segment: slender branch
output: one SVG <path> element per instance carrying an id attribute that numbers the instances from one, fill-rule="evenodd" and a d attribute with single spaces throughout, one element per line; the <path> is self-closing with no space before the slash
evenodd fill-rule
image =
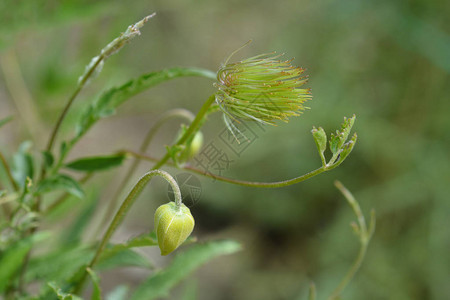
<path id="1" fill-rule="evenodd" d="M 23 77 L 20 66 L 19 59 L 14 48 L 12 48 L 8 51 L 4 51 L 0 57 L 0 66 L 4 75 L 5 84 L 20 116 L 30 136 L 33 141 L 38 141 L 44 131 L 41 118 L 39 115 L 36 105 Z"/>
<path id="2" fill-rule="evenodd" d="M 149 147 L 155 135 L 162 125 L 171 119 L 178 117 L 185 119 L 190 123 L 195 117 L 191 112 L 185 109 L 174 109 L 168 111 L 160 117 L 150 129 L 147 134 L 139 149 L 140 153 L 145 153 Z M 120 198 L 121 192 L 125 189 L 141 161 L 141 158 L 137 156 L 134 156 L 134 160 L 126 173 L 115 194 L 112 200 L 107 206 L 107 210 L 104 216 L 102 221 L 100 222 L 100 226 L 108 221 L 108 219 L 112 214 L 116 208 Z"/>
<path id="3" fill-rule="evenodd" d="M 70 195 L 69 193 L 65 193 L 62 195 L 50 205 L 49 206 L 45 211 L 44 214 L 49 214 L 62 204 Z M 91 179 L 94 174 L 93 172 L 89 172 L 79 180 L 80 183 L 84 183 Z"/>
<path id="4" fill-rule="evenodd" d="M 365 218 L 362 212 L 358 203 L 354 197 L 348 189 L 339 181 L 335 181 L 335 185 L 340 191 L 344 196 L 352 208 L 354 212 L 357 217 L 359 226 L 355 224 L 355 228 L 360 241 L 360 248 L 357 256 L 355 260 L 345 276 L 329 297 L 328 300 L 338 299 L 344 289 L 349 283 L 353 278 L 361 266 L 367 251 L 368 245 L 372 235 L 375 229 L 375 213 L 372 211 L 370 223 L 369 228 L 367 228 Z"/>
<path id="5" fill-rule="evenodd" d="M 213 179 L 238 185 L 243 186 L 251 187 L 270 188 L 278 188 L 287 186 L 299 183 L 322 173 L 326 171 L 330 170 L 330 168 L 323 167 L 323 166 L 317 169 L 305 174 L 301 176 L 286 180 L 273 182 L 261 182 L 240 180 L 212 174 L 213 173 L 207 173 L 201 170 L 195 168 L 191 166 L 186 166 L 185 169 L 193 172 L 197 174 L 212 178 Z"/>
<path id="6" fill-rule="evenodd" d="M 355 213 L 356 217 L 357 215 L 359 225 L 362 233 L 364 234 L 362 235 L 367 235 L 368 231 L 367 232 L 367 227 L 364 215 L 363 214 L 358 203 L 351 192 L 339 181 L 335 181 L 335 185 L 345 197 Z"/>
<path id="7" fill-rule="evenodd" d="M 92 269 L 99 259 L 101 254 L 111 237 L 123 220 L 124 217 L 131 207 L 146 185 L 155 176 L 161 176 L 167 181 L 168 181 L 174 191 L 175 201 L 177 205 L 181 205 L 182 198 L 181 196 L 181 192 L 178 185 L 171 175 L 164 171 L 158 170 L 152 170 L 143 175 L 135 185 L 123 202 L 115 215 L 103 237 L 92 260 L 87 267 Z M 81 291 L 87 276 L 86 268 L 81 278 L 74 289 L 74 293 L 77 294 Z"/>
<path id="8" fill-rule="evenodd" d="M 94 73 L 97 67 L 98 67 L 105 57 L 102 53 L 91 67 L 86 74 L 79 83 L 76 89 L 71 96 L 68 101 L 57 121 L 53 129 L 49 140 L 46 149 L 49 153 L 52 149 L 57 134 L 63 121 L 74 101 L 78 95 L 85 85 L 88 80 Z"/>
<path id="9" fill-rule="evenodd" d="M 311 282 L 310 284 L 309 291 L 308 300 L 315 300 L 316 298 L 316 289 L 315 284 Z"/>
<path id="10" fill-rule="evenodd" d="M 1 152 L 0 153 L 0 160 L 6 173 L 8 178 L 12 185 L 14 190 L 18 192 L 19 188 L 12 175 L 11 170 L 5 158 Z M 1 205 L 6 218 L 9 219 L 11 219 L 12 215 L 12 213 L 8 204 L 9 203 L 0 203 L 0 205 Z"/>
<path id="11" fill-rule="evenodd" d="M 346 275 L 332 293 L 330 297 L 328 298 L 329 300 L 338 299 L 344 289 L 349 283 L 353 278 L 356 273 L 359 269 L 364 259 L 367 249 L 368 244 L 361 244 L 357 257 L 348 271 Z"/>
<path id="12" fill-rule="evenodd" d="M 335 168 L 334 164 L 333 166 L 327 167 L 323 166 L 319 168 L 301 176 L 286 180 L 273 182 L 265 182 L 247 181 L 230 178 L 209 173 L 194 167 L 190 166 L 185 166 L 181 168 L 197 174 L 217 180 L 225 182 L 242 186 L 252 187 L 271 188 L 276 188 L 283 187 L 295 184 L 304 181 L 317 175 Z M 146 160 L 156 162 L 160 160 L 147 155 L 128 150 L 123 150 L 118 153 L 125 153 Z M 167 165 L 175 167 L 173 163 L 166 162 Z"/>
<path id="13" fill-rule="evenodd" d="M 9 167 L 8 163 L 3 155 L 4 154 L 0 152 L 0 160 L 6 173 L 6 175 L 11 183 L 12 187 L 16 191 L 20 190 L 17 184 L 12 175 L 11 170 Z M 10 220 L 12 217 L 12 213 L 10 208 L 7 202 L 3 203 L 0 203 L 0 205 L 1 205 L 6 218 Z"/>
<path id="14" fill-rule="evenodd" d="M 18 191 L 19 189 L 19 188 L 12 175 L 11 169 L 10 168 L 5 158 L 1 152 L 0 153 L 0 160 L 5 170 L 9 180 L 15 191 Z"/>

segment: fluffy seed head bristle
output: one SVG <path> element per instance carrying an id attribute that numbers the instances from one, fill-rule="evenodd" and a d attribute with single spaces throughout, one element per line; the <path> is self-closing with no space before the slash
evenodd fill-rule
<path id="1" fill-rule="evenodd" d="M 281 60 L 282 55 L 277 55 L 273 53 L 255 56 L 236 63 L 225 63 L 218 72 L 217 77 L 218 81 L 215 85 L 218 90 L 216 94 L 216 101 L 225 114 L 225 118 L 235 121 L 244 120 L 254 120 L 266 124 L 275 125 L 275 121 L 279 120 L 287 122 L 290 117 L 299 115 L 306 108 L 302 104 L 312 97 L 309 89 L 299 88 L 307 82 L 306 76 L 302 76 L 304 69 L 290 65 L 291 60 Z"/>

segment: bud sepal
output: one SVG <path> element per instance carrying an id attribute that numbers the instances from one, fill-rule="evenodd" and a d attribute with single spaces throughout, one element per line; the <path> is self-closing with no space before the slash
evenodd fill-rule
<path id="1" fill-rule="evenodd" d="M 159 247 L 163 256 L 167 255 L 179 247 L 189 236 L 193 230 L 195 222 L 193 217 L 188 207 L 183 204 L 178 205 L 174 202 L 170 202 L 160 206 L 155 213 L 155 230 L 157 237 Z"/>

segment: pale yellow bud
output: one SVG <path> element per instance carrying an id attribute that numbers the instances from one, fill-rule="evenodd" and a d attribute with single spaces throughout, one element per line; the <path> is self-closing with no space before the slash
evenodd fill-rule
<path id="1" fill-rule="evenodd" d="M 175 202 L 170 202 L 159 207 L 155 213 L 155 228 L 161 253 L 164 256 L 170 253 L 180 246 L 189 236 L 193 230 L 195 222 L 193 217 L 190 212 L 189 208 L 182 204 L 178 207 Z"/>

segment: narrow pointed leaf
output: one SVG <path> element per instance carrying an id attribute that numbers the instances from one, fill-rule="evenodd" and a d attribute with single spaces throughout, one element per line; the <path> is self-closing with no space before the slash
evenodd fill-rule
<path id="1" fill-rule="evenodd" d="M 73 144 L 90 129 L 91 126 L 100 119 L 111 115 L 115 113 L 116 108 L 133 96 L 163 82 L 179 77 L 190 76 L 199 76 L 214 79 L 216 78 L 216 74 L 208 70 L 193 68 L 172 68 L 159 71 L 152 72 L 131 80 L 117 87 L 114 87 L 104 92 L 100 98 L 92 104 L 82 116 L 77 126 L 76 135 L 69 144 Z"/>
<path id="2" fill-rule="evenodd" d="M 142 268 L 146 268 L 148 269 L 153 267 L 153 264 L 149 261 L 150 260 L 137 252 L 131 249 L 123 249 L 117 252 L 112 255 L 110 255 L 101 259 L 95 267 L 101 270 L 114 269 L 120 267 L 128 267 L 130 266 Z"/>
<path id="3" fill-rule="evenodd" d="M 142 247 L 157 246 L 158 244 L 156 237 L 154 233 L 150 234 L 147 234 L 138 236 L 129 240 L 127 243 L 111 245 L 111 246 L 104 250 L 100 258 L 100 263 L 103 261 L 107 260 L 111 257 L 122 251 L 133 248 L 138 247 Z"/>
<path id="4" fill-rule="evenodd" d="M 29 281 L 40 280 L 53 281 L 57 281 L 63 278 L 69 278 L 83 266 L 85 266 L 92 258 L 94 254 L 95 248 L 84 246 L 66 246 L 68 247 L 63 247 L 49 253 L 32 258 L 27 269 L 26 280 Z"/>
<path id="5" fill-rule="evenodd" d="M 219 256 L 235 253 L 241 249 L 240 244 L 234 241 L 227 240 L 225 241 L 215 241 L 202 244 L 196 244 L 184 252 L 178 254 L 169 266 L 160 272 L 153 274 L 139 286 L 131 298 L 133 300 L 149 300 L 166 296 L 173 287 L 183 279 L 187 277 L 190 273 L 208 261 Z"/>
<path id="6" fill-rule="evenodd" d="M 355 133 L 352 137 L 350 141 L 344 144 L 342 148 L 342 152 L 340 154 L 338 163 L 340 164 L 341 163 L 346 159 L 353 149 L 356 143 L 357 139 L 357 134 Z"/>
<path id="7" fill-rule="evenodd" d="M 55 190 L 63 190 L 79 198 L 84 198 L 85 195 L 82 189 L 76 180 L 66 175 L 58 174 L 47 178 L 40 182 L 35 193 L 40 194 L 48 192 Z"/>
<path id="8" fill-rule="evenodd" d="M 123 285 L 120 285 L 118 286 L 106 296 L 106 300 L 124 300 L 128 299 L 128 292 L 129 288 L 127 286 Z"/>
<path id="9" fill-rule="evenodd" d="M 96 210 L 99 198 L 95 192 L 93 193 L 88 193 L 85 200 L 86 204 L 76 218 L 72 223 L 64 232 L 61 236 L 61 244 L 66 245 L 75 245 L 79 243 L 81 239 L 82 235 L 86 228 L 89 224 Z"/>
<path id="10" fill-rule="evenodd" d="M 44 165 L 46 169 L 50 168 L 53 165 L 54 161 L 54 157 L 51 152 L 47 151 L 43 151 L 42 153 L 44 162 Z"/>
<path id="11" fill-rule="evenodd" d="M 42 240 L 48 237 L 48 233 L 41 232 L 29 237 L 24 239 L 11 246 L 7 251 L 1 253 L 0 260 L 0 292 L 4 291 L 7 285 L 13 278 L 13 277 L 22 265 L 25 257 L 31 248 L 33 244 Z"/>
<path id="12" fill-rule="evenodd" d="M 34 172 L 34 166 L 33 159 L 30 153 L 30 148 L 31 150 L 32 145 L 31 141 L 24 141 L 19 147 L 18 151 L 14 154 L 13 158 L 12 175 L 15 181 L 19 187 L 24 188 L 25 184 L 27 178 L 33 178 Z"/>
<path id="13" fill-rule="evenodd" d="M 104 170 L 115 167 L 120 166 L 126 158 L 126 154 L 115 154 L 115 155 L 87 157 L 76 160 L 67 164 L 66 167 L 73 170 L 80 171 L 84 171 L 88 172 Z"/>
<path id="14" fill-rule="evenodd" d="M 92 280 L 93 285 L 93 289 L 92 293 L 91 300 L 99 300 L 103 299 L 101 297 L 100 280 L 98 276 L 91 268 L 87 268 L 87 272 L 88 272 Z"/>
<path id="15" fill-rule="evenodd" d="M 82 300 L 82 298 L 78 297 L 78 296 L 67 293 L 64 292 L 56 283 L 57 282 L 50 282 L 46 284 L 51 288 L 51 289 L 57 297 L 57 299 L 62 300 Z"/>

